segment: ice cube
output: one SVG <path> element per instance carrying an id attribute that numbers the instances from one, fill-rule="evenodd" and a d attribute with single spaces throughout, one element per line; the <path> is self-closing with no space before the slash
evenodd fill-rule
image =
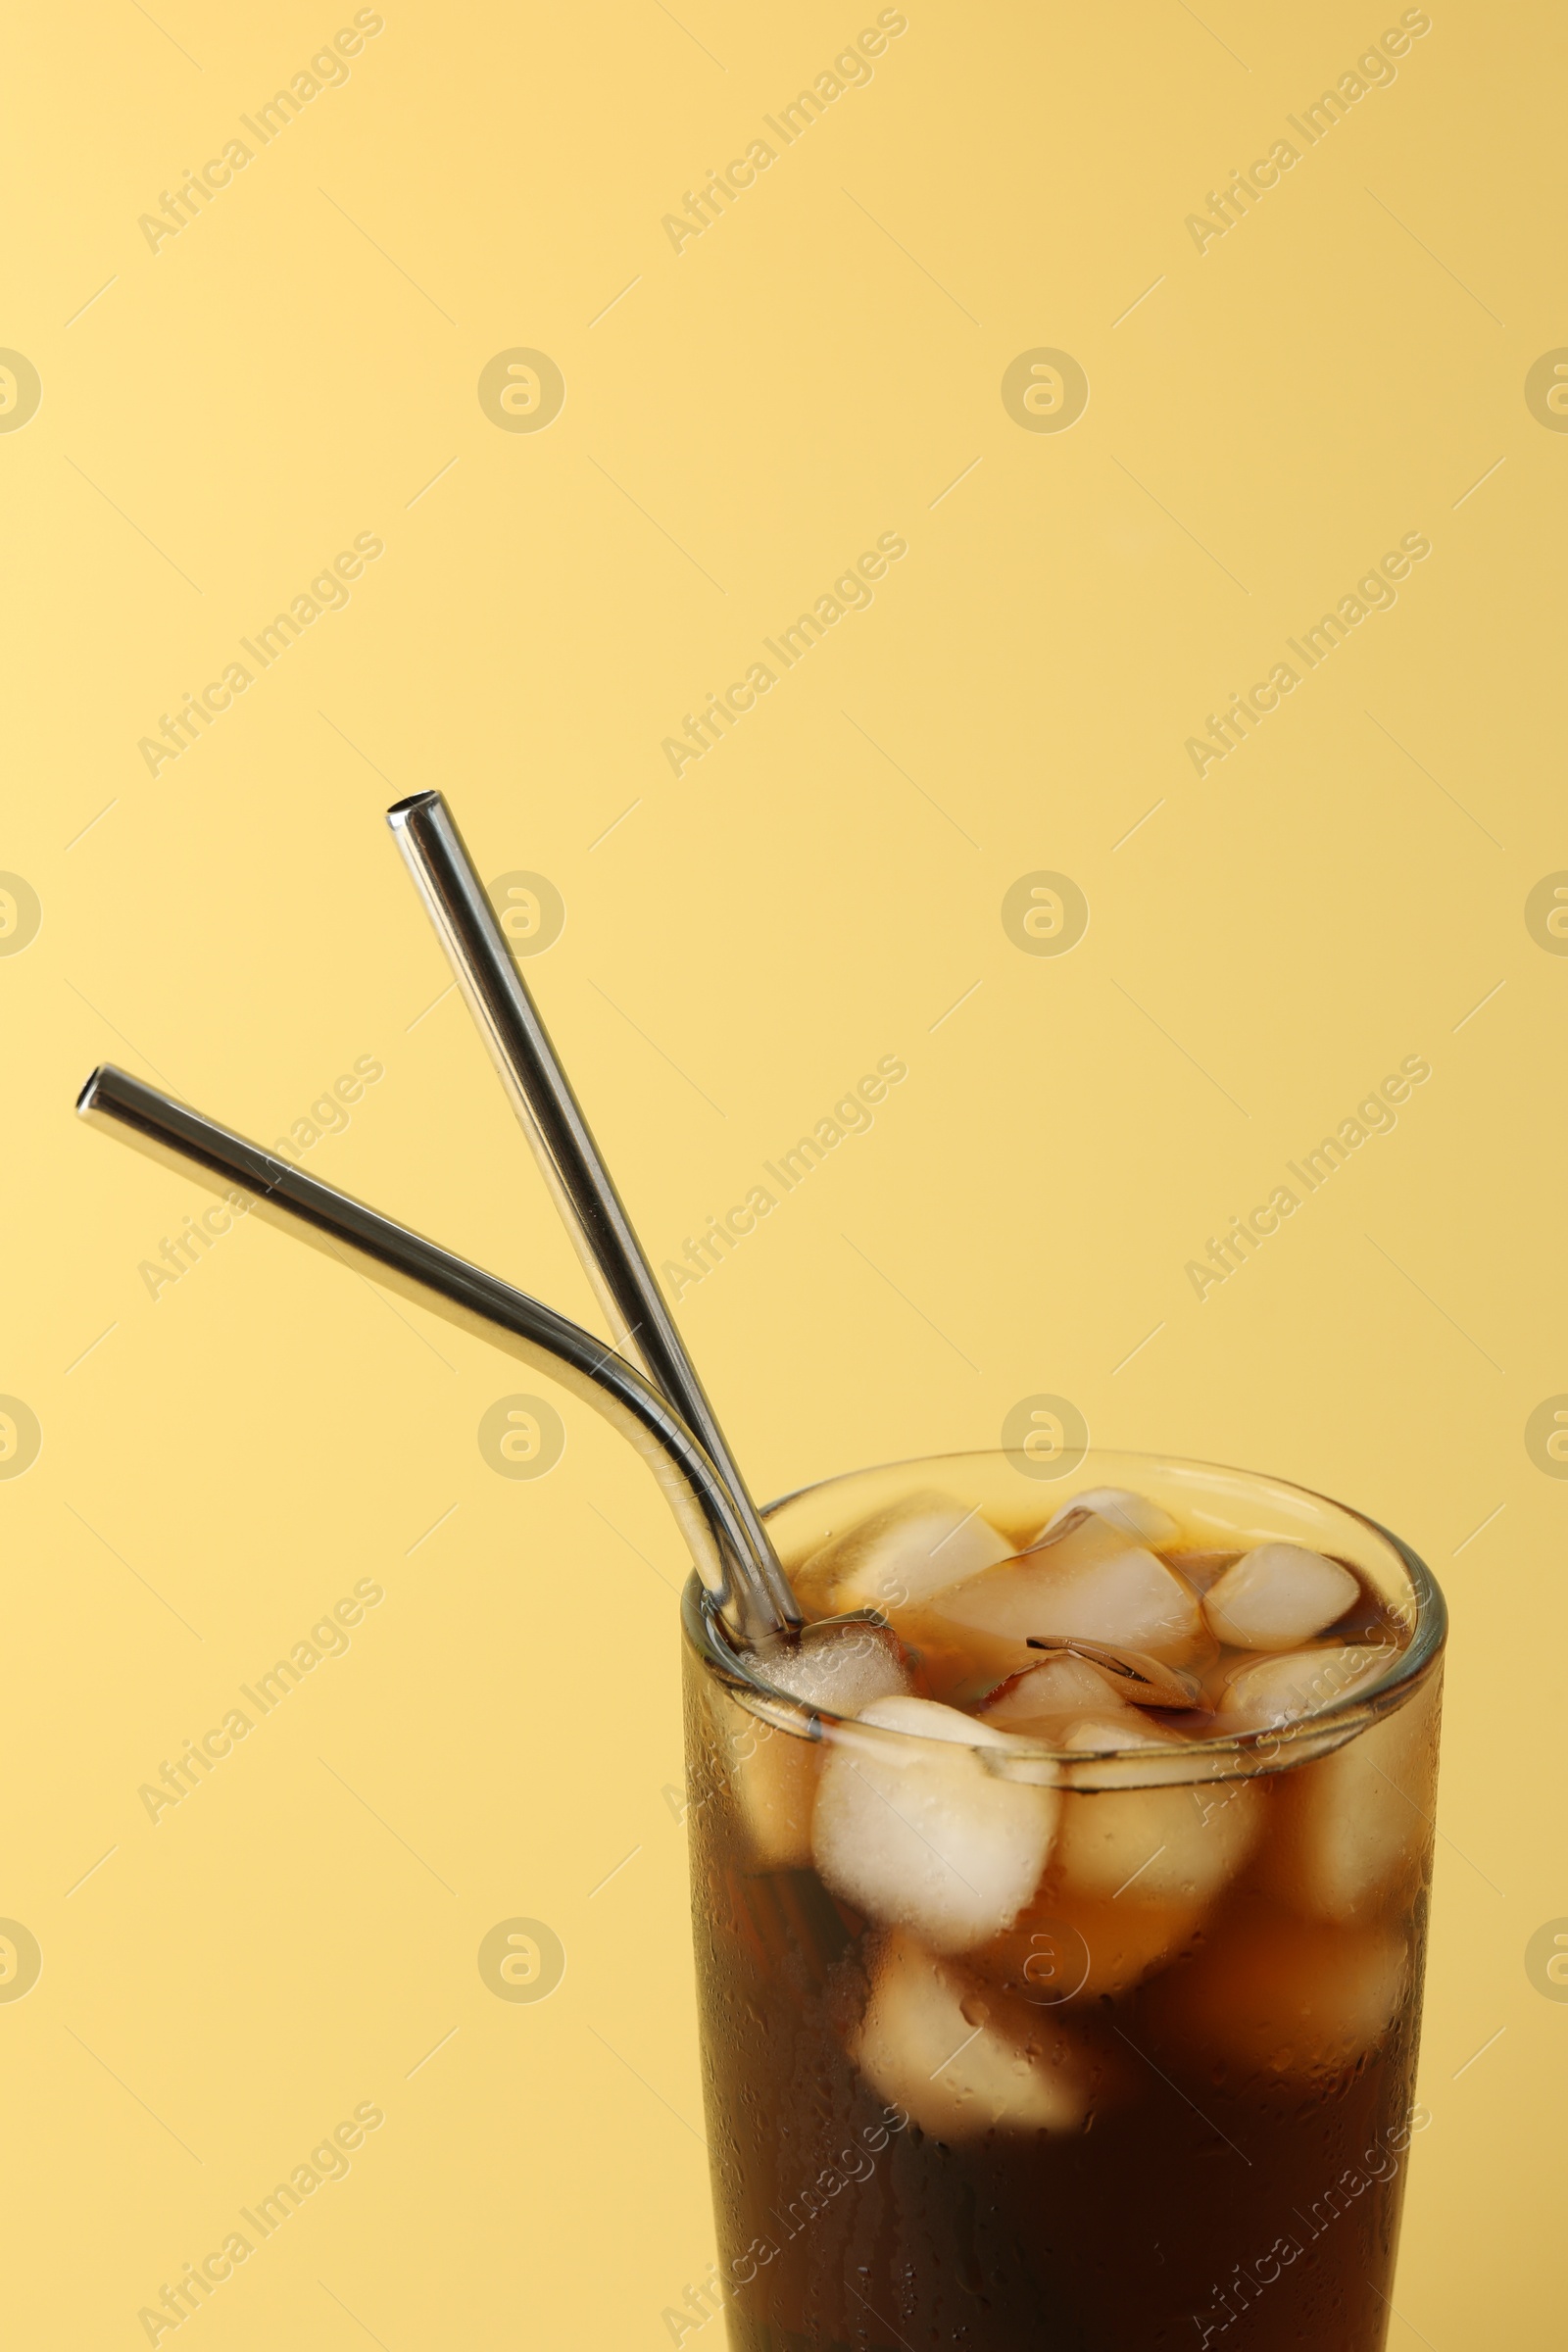
<path id="1" fill-rule="evenodd" d="M 922 1491 L 877 1512 L 819 1549 L 798 1571 L 797 1589 L 826 1615 L 864 1607 L 888 1611 L 914 1606 L 933 1593 L 1009 1556 L 1010 1546 L 978 1511 L 935 1491 Z"/>
<path id="2" fill-rule="evenodd" d="M 714 1686 L 723 1703 L 717 1715 L 729 1761 L 729 1779 L 743 1822 L 751 1869 L 771 1870 L 808 1867 L 810 1860 L 810 1820 L 824 1748 L 821 1742 L 754 1716 Z M 853 1716 L 869 1701 L 906 1690 L 909 1683 L 901 1645 L 890 1630 L 861 1622 L 828 1623 L 806 1628 L 798 1644 L 758 1661 L 758 1673 L 774 1688 L 834 1715 Z"/>
<path id="3" fill-rule="evenodd" d="M 756 1659 L 756 1673 L 764 1684 L 826 1713 L 847 1717 L 857 1715 L 867 1703 L 908 1690 L 908 1675 L 902 1644 L 889 1628 L 858 1619 L 821 1622 L 805 1628 L 798 1642 L 761 1654 Z"/>
<path id="4" fill-rule="evenodd" d="M 1072 1637 L 1143 1652 L 1173 1666 L 1211 1655 L 1213 1647 L 1196 1594 L 1164 1561 L 1102 1519 L 1089 1518 L 1065 1528 L 1036 1549 L 982 1572 L 933 1597 L 918 1614 L 918 1622 L 962 1637 L 980 1668 L 1016 1669 L 1033 1662 L 1025 1646 L 1030 1637 Z M 911 1620 L 911 1639 L 920 1640 L 918 1625 Z"/>
<path id="5" fill-rule="evenodd" d="M 1258 1729 L 1293 1722 L 1364 1690 L 1391 1665 L 1396 1652 L 1391 1644 L 1326 1644 L 1259 1657 L 1231 1673 L 1220 1695 L 1215 1730 Z"/>
<path id="6" fill-rule="evenodd" d="M 1115 1788 L 1064 1795 L 1053 1868 L 1053 1883 L 1068 1895 L 1115 1902 L 1129 1895 L 1140 1901 L 1203 1905 L 1212 1900 L 1248 1858 L 1261 1831 L 1264 1800 L 1253 1783 L 1236 1781 L 1156 1788 Z M 1150 1748 L 1174 1749 L 1173 1770 L 1185 1743 L 1177 1735 L 1155 1730 L 1137 1710 L 1125 1709 L 1121 1715 L 1082 1723 L 1069 1730 L 1063 1745 L 1085 1753 Z"/>
<path id="7" fill-rule="evenodd" d="M 1170 1969 L 1146 1996 L 1145 2022 L 1161 2056 L 1220 2087 L 1234 2090 L 1273 2081 L 1325 2084 L 1381 2042 L 1393 2024 L 1410 1982 L 1408 1938 L 1396 1929 L 1331 1926 L 1259 1906 L 1232 1912 L 1194 1958 Z"/>
<path id="8" fill-rule="evenodd" d="M 1435 1793 L 1440 1686 L 1431 1678 L 1399 1707 L 1327 1756 L 1278 1776 L 1273 1797 L 1276 1812 L 1263 1860 L 1266 1884 L 1281 1901 L 1324 1919 L 1347 1922 L 1374 1919 L 1405 1905 L 1419 1885 L 1430 1841 Z"/>
<path id="9" fill-rule="evenodd" d="M 1054 1787 L 1000 1778 L 987 1770 L 977 1750 L 1016 1751 L 1029 1745 L 952 1708 L 911 1695 L 875 1700 L 860 1711 L 859 1723 L 906 1737 L 874 1740 L 858 1737 L 853 1727 L 836 1730 L 828 1740 L 812 1820 L 812 1846 L 817 1872 L 832 1891 L 877 1924 L 908 1928 L 936 1950 L 955 1953 L 981 1943 L 1013 1920 L 1036 1886 L 1049 1851 L 1060 1800 Z"/>
<path id="10" fill-rule="evenodd" d="M 1096 1488 L 1073 1497 L 1056 1511 L 1043 1532 L 1048 1536 L 1078 1510 L 1091 1511 L 1151 1547 L 1163 1550 L 1178 1540 L 1180 1531 L 1177 1521 L 1162 1506 L 1131 1491 L 1114 1487 Z"/>
<path id="11" fill-rule="evenodd" d="M 1269 1542 L 1242 1555 L 1218 1579 L 1204 1596 L 1203 1609 L 1210 1629 L 1222 1643 L 1263 1651 L 1283 1651 L 1298 1647 L 1341 1618 L 1359 1596 L 1360 1587 L 1348 1570 L 1318 1552 L 1288 1542 Z"/>
<path id="12" fill-rule="evenodd" d="M 994 1728 L 1058 1744 L 1056 1734 L 1090 1710 L 1121 1709 L 1122 1703 L 1109 1678 L 1091 1662 L 1063 1652 L 1007 1680 L 984 1701 L 979 1718 Z"/>
<path id="13" fill-rule="evenodd" d="M 873 1961 L 870 2000 L 849 2046 L 857 2064 L 879 2097 L 903 2109 L 925 2132 L 948 2142 L 969 2141 L 991 2131 L 1070 2132 L 1081 2129 L 1097 2093 L 1100 2069 L 1046 2011 L 1030 2011 L 973 1975 L 925 1950 L 909 1936 L 894 1933 Z"/>

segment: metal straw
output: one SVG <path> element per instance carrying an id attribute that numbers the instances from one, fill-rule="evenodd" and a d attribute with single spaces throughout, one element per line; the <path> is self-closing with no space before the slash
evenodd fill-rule
<path id="1" fill-rule="evenodd" d="M 93 1071 L 76 1102 L 79 1114 L 111 1121 L 165 1165 L 195 1166 L 220 1188 L 237 1188 L 256 1199 L 253 1212 L 318 1243 L 342 1262 L 344 1248 L 369 1262 L 377 1280 L 514 1352 L 589 1403 L 638 1446 L 660 1479 L 708 1587 L 744 1640 L 759 1643 L 781 1630 L 745 1524 L 702 1446 L 655 1387 L 601 1341 L 556 1311 L 111 1064 Z"/>
<path id="2" fill-rule="evenodd" d="M 778 1628 L 799 1627 L 803 1617 L 770 1541 L 525 982 L 516 965 L 452 813 L 440 792 L 427 791 L 402 801 L 388 811 L 388 821 L 564 1219 L 576 1243 L 618 1345 L 635 1347 L 651 1377 L 703 1446 L 745 1526 Z"/>

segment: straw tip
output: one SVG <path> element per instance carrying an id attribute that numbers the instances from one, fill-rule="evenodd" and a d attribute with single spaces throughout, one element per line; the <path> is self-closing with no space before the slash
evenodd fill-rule
<path id="1" fill-rule="evenodd" d="M 98 1065 L 90 1074 L 75 1100 L 75 1108 L 78 1114 L 84 1115 L 96 1108 L 98 1092 L 109 1065 Z"/>
<path id="2" fill-rule="evenodd" d="M 442 796 L 439 791 L 427 790 L 405 798 L 387 809 L 386 820 L 393 830 L 403 830 L 415 815 L 424 810 L 442 806 Z"/>

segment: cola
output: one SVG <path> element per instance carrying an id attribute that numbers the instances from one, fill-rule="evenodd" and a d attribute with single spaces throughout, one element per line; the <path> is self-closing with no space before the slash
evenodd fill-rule
<path id="1" fill-rule="evenodd" d="M 1425 2114 L 1413 2104 L 1436 1769 L 1444 1604 L 1422 1563 L 1372 1522 L 1278 1482 L 1127 1457 L 1087 1460 L 1059 1500 L 999 1455 L 858 1474 L 791 1498 L 769 1521 L 811 1625 L 770 1659 L 739 1653 L 695 1584 L 686 1594 L 689 1821 L 705 2080 L 725 2321 L 734 2352 L 1024 2352 L 1375 2350 L 1384 2340 L 1405 2173 Z"/>

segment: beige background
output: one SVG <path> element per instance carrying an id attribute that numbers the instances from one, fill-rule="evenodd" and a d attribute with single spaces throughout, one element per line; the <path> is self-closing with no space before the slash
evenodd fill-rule
<path id="1" fill-rule="evenodd" d="M 592 1307 L 380 818 L 398 794 L 446 788 L 487 874 L 541 871 L 565 900 L 565 931 L 529 973 L 655 1257 L 663 1260 L 887 1053 L 909 1078 L 679 1311 L 760 1494 L 858 1463 L 996 1440 L 1019 1397 L 1064 1394 L 1102 1441 L 1253 1463 L 1350 1498 L 1406 1535 L 1446 1581 L 1455 1614 L 1424 2099 L 1392 2343 L 1551 2345 L 1565 2010 L 1526 1976 L 1526 1942 L 1565 1913 L 1557 1680 L 1567 1490 L 1525 1451 L 1527 1416 L 1568 1386 L 1560 1210 L 1563 961 L 1525 928 L 1526 894 L 1568 861 L 1554 724 L 1566 441 L 1526 407 L 1526 369 L 1568 339 L 1561 295 L 1563 33 L 1555 11 L 1441 4 L 1397 70 L 1201 255 L 1184 220 L 1398 18 L 1333 2 L 1295 23 L 1242 0 L 1072 11 L 917 3 L 875 68 L 678 256 L 661 222 L 875 15 L 646 0 L 562 10 L 407 5 L 193 222 L 153 252 L 138 224 L 350 16 L 97 0 L 13 31 L 4 342 L 38 368 L 43 405 L 1 448 L 9 776 L 0 862 L 37 892 L 43 927 L 0 965 L 10 1113 L 3 1389 L 38 1415 L 42 1454 L 0 1492 L 6 1622 L 4 1912 L 39 1938 L 44 1974 L 0 2019 L 9 2331 L 39 2347 L 144 2342 L 136 2314 L 365 2100 L 386 2123 L 189 2324 L 217 2347 L 669 2342 L 662 2315 L 711 2256 L 689 1977 L 676 1690 L 679 1543 L 642 1467 L 569 1402 L 564 1460 L 537 1482 L 495 1476 L 475 1433 L 515 1368 L 253 1222 L 153 1298 L 137 1269 L 207 1197 L 74 1122 L 75 1088 L 109 1056 L 269 1142 L 365 1054 L 386 1070 L 306 1164 L 577 1313 Z M 1433 1077 L 1246 1268 L 1199 1303 L 1183 1267 L 1410 1054 Z M 909 553 L 720 746 L 674 778 L 660 743 L 885 531 Z M 1410 530 L 1433 553 L 1245 746 L 1198 778 L 1183 744 Z M 139 740 L 363 531 L 386 553 L 180 760 L 148 774 Z M 182 1803 L 151 1822 L 136 1792 L 364 1577 L 386 1600 Z M 482 1935 L 517 1915 L 555 1928 L 568 1970 L 543 2005 L 493 1998 L 474 1961 Z M 1073 354 L 1092 393 L 1070 431 L 1024 432 L 1002 405 L 1004 368 L 1037 346 Z M 502 432 L 475 396 L 484 365 L 514 346 L 551 355 L 567 398 L 547 431 Z M 1092 917 L 1070 956 L 1020 954 L 999 912 L 1019 875 L 1071 875 Z"/>

